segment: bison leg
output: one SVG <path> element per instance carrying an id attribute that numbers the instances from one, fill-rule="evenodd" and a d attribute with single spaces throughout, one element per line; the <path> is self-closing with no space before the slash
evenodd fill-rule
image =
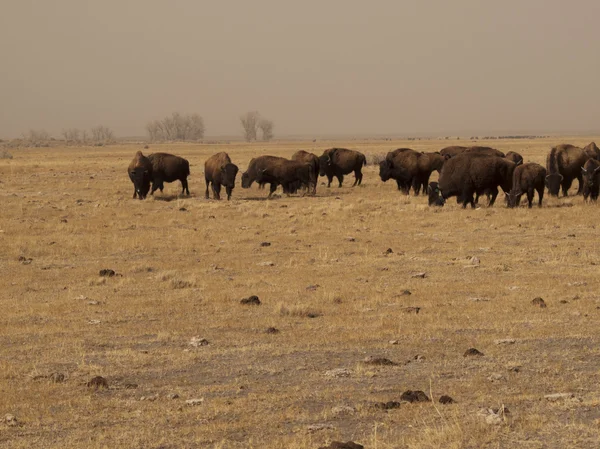
<path id="1" fill-rule="evenodd" d="M 534 196 L 534 190 L 533 188 L 529 188 L 527 192 L 528 208 L 532 208 Z"/>
<path id="2" fill-rule="evenodd" d="M 214 199 L 218 200 L 222 199 L 220 197 L 221 185 L 222 184 L 213 182 L 212 184 L 213 196 Z"/>
<path id="3" fill-rule="evenodd" d="M 572 184 L 572 180 L 564 180 L 562 184 L 562 185 L 563 196 L 568 196 L 568 191 L 570 188 Z"/>
<path id="4" fill-rule="evenodd" d="M 327 186 L 329 189 L 333 180 L 333 175 L 327 175 L 328 180 L 328 184 Z"/>
<path id="5" fill-rule="evenodd" d="M 336 175 L 337 180 L 338 178 L 339 186 L 337 187 L 341 188 L 342 186 L 343 180 L 343 176 L 341 173 L 340 175 Z M 355 179 L 355 184 L 353 185 L 356 185 L 356 181 Z"/>
<path id="6" fill-rule="evenodd" d="M 181 195 L 184 195 L 185 192 L 189 197 L 190 194 L 188 186 L 188 183 L 186 178 L 182 178 L 184 179 L 181 179 L 182 190 Z"/>
<path id="7" fill-rule="evenodd" d="M 354 172 L 355 176 L 355 184 L 353 185 L 360 185 L 362 181 L 362 175 L 361 168 L 359 168 Z"/>
<path id="8" fill-rule="evenodd" d="M 271 183 L 270 186 L 270 190 L 267 198 L 271 198 L 272 194 L 274 193 L 278 186 L 278 184 L 276 183 Z"/>
<path id="9" fill-rule="evenodd" d="M 209 199 L 209 186 L 210 182 L 209 180 L 205 178 L 206 182 L 206 188 L 205 195 L 205 199 Z M 213 184 L 213 188 L 214 190 L 214 186 Z"/>
<path id="10" fill-rule="evenodd" d="M 582 194 L 583 190 L 583 184 L 584 186 L 582 174 L 580 172 L 577 176 L 578 182 L 578 188 L 577 195 L 578 195 Z"/>
<path id="11" fill-rule="evenodd" d="M 544 186 L 541 186 L 543 187 L 537 189 L 539 201 L 538 202 L 538 207 L 542 207 L 542 202 L 544 194 Z"/>
<path id="12" fill-rule="evenodd" d="M 161 193 L 163 192 L 163 183 L 161 179 L 155 179 L 152 184 L 151 195 L 153 195 L 156 190 L 159 189 L 160 189 Z"/>
<path id="13" fill-rule="evenodd" d="M 228 186 L 226 186 L 227 200 L 229 201 L 231 197 L 232 193 L 232 188 Z"/>
<path id="14" fill-rule="evenodd" d="M 494 205 L 496 199 L 499 192 L 497 188 L 494 189 L 494 190 L 489 193 L 488 194 L 489 199 L 488 203 L 488 207 L 490 207 Z"/>
<path id="15" fill-rule="evenodd" d="M 419 179 L 415 177 L 412 181 L 412 186 L 414 193 L 415 196 L 418 196 L 420 191 L 421 183 Z"/>

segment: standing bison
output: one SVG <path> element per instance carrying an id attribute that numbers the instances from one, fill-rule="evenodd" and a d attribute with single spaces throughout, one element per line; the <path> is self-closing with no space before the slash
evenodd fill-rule
<path id="1" fill-rule="evenodd" d="M 581 194 L 583 190 L 583 178 L 581 169 L 590 157 L 588 153 L 582 149 L 569 144 L 564 144 L 553 147 L 547 157 L 546 164 L 547 173 L 546 182 L 549 191 L 552 196 L 558 196 L 562 187 L 563 196 L 567 196 L 574 179 L 579 180 L 579 186 L 577 194 Z"/>
<path id="2" fill-rule="evenodd" d="M 430 204 L 436 204 L 441 201 L 437 198 L 440 194 L 444 200 L 452 196 L 457 196 L 462 203 L 464 209 L 469 202 L 472 208 L 475 208 L 474 194 L 492 193 L 489 206 L 493 205 L 498 193 L 498 185 L 507 193 L 512 187 L 512 177 L 516 164 L 503 158 L 481 154 L 465 153 L 448 159 L 444 164 L 438 183 L 438 191 L 431 191 L 429 200 Z"/>
<path id="3" fill-rule="evenodd" d="M 190 194 L 188 186 L 187 178 L 190 174 L 189 163 L 186 159 L 171 154 L 163 153 L 155 153 L 148 156 L 153 168 L 152 178 L 153 178 L 151 195 L 158 189 L 163 193 L 164 182 L 173 182 L 180 179 L 182 189 L 181 195 L 185 193 Z"/>
<path id="4" fill-rule="evenodd" d="M 260 184 L 269 183 L 271 188 L 268 197 L 269 199 L 280 184 L 282 186 L 285 194 L 293 193 L 299 185 L 311 185 L 314 178 L 313 170 L 311 165 L 303 162 L 287 160 L 288 159 L 271 156 L 261 156 L 250 161 L 247 171 L 242 174 L 242 188 L 249 188 L 254 181 Z"/>
<path id="5" fill-rule="evenodd" d="M 355 180 L 353 186 L 360 185 L 362 181 L 362 168 L 366 163 L 365 155 L 357 151 L 340 148 L 332 148 L 325 151 L 319 158 L 319 172 L 320 176 L 327 176 L 328 180 L 328 187 L 330 187 L 334 176 L 338 179 L 339 187 L 342 187 L 344 175 L 354 172 Z"/>
<path id="6" fill-rule="evenodd" d="M 152 175 L 153 169 L 152 164 L 148 158 L 143 155 L 141 151 L 138 151 L 128 167 L 128 173 L 131 180 L 134 185 L 134 191 L 133 196 L 134 200 L 138 196 L 140 200 L 145 199 L 150 189 L 150 184 L 152 180 Z"/>
<path id="7" fill-rule="evenodd" d="M 527 194 L 528 207 L 532 209 L 532 206 L 535 190 L 538 194 L 538 206 L 541 207 L 544 194 L 546 173 L 546 169 L 542 166 L 536 163 L 528 163 L 517 166 L 514 170 L 513 175 L 513 181 L 512 188 L 508 195 L 508 207 L 514 207 L 519 206 L 522 194 Z"/>
<path id="8" fill-rule="evenodd" d="M 592 201 L 596 201 L 598 198 L 600 190 L 600 163 L 595 159 L 589 159 L 581 169 L 582 171 L 584 186 L 583 192 L 584 198 L 587 202 L 588 196 Z"/>
<path id="9" fill-rule="evenodd" d="M 316 194 L 316 188 L 318 180 L 319 172 L 319 158 L 315 154 L 302 150 L 300 150 L 292 155 L 291 159 L 295 161 L 306 163 L 310 164 L 312 168 L 313 172 L 313 178 L 311 182 L 313 186 L 312 191 L 313 194 Z M 305 187 L 310 188 L 310 185 Z"/>
<path id="10" fill-rule="evenodd" d="M 209 200 L 209 184 L 212 184 L 213 198 L 219 200 L 220 200 L 220 195 L 221 185 L 225 186 L 227 195 L 227 200 L 230 200 L 232 192 L 235 186 L 235 179 L 238 172 L 238 167 L 232 163 L 228 154 L 223 151 L 212 156 L 205 161 L 205 175 L 206 187 L 205 198 Z"/>

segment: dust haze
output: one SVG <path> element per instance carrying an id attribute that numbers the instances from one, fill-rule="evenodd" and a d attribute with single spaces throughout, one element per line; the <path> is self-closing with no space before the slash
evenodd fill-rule
<path id="1" fill-rule="evenodd" d="M 218 2 L 183 0 L 168 2 L 133 0 L 124 1 L 56 0 L 49 2 L 4 0 L 0 17 L 0 51 L 3 68 L 0 72 L 0 137 L 15 137 L 31 128 L 44 129 L 55 135 L 65 128 L 84 128 L 105 123 L 119 136 L 142 136 L 146 123 L 176 111 L 198 113 L 205 119 L 207 136 L 241 135 L 239 115 L 255 109 L 274 120 L 276 136 L 361 135 L 480 132 L 597 132 L 600 109 L 598 82 L 600 45 L 597 27 L 600 3 L 592 0 L 569 2 L 545 0 L 491 2 L 469 1 L 307 1 L 291 3 L 272 0 Z"/>

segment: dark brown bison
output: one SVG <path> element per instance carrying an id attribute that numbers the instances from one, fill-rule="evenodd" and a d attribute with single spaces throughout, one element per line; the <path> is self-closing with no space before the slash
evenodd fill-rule
<path id="1" fill-rule="evenodd" d="M 422 184 L 423 194 L 427 194 L 428 190 L 429 180 L 431 175 L 433 171 L 441 172 L 441 170 L 446 159 L 445 157 L 438 152 L 422 152 L 419 158 L 418 163 L 419 169 L 421 176 L 421 180 Z"/>
<path id="2" fill-rule="evenodd" d="M 339 187 L 342 187 L 344 175 L 354 172 L 355 180 L 353 186 L 360 185 L 362 181 L 362 167 L 367 164 L 365 155 L 357 151 L 340 148 L 332 148 L 325 151 L 319 158 L 319 172 L 320 176 L 327 176 L 329 188 L 334 176 L 338 179 Z"/>
<path id="3" fill-rule="evenodd" d="M 444 198 L 440 195 L 439 186 L 437 182 L 432 182 L 430 183 L 429 184 L 429 206 L 443 206 L 445 202 Z"/>
<path id="4" fill-rule="evenodd" d="M 589 159 L 581 169 L 583 178 L 584 185 L 583 194 L 586 201 L 589 197 L 592 201 L 596 201 L 598 198 L 600 190 L 600 162 L 595 159 Z"/>
<path id="5" fill-rule="evenodd" d="M 595 143 L 596 142 L 591 142 L 591 143 L 584 147 L 583 149 L 589 157 L 600 161 L 600 150 Z"/>
<path id="6" fill-rule="evenodd" d="M 291 160 L 307 163 L 312 166 L 314 180 L 313 178 L 312 183 L 312 193 L 316 195 L 316 188 L 318 180 L 319 172 L 319 157 L 312 153 L 302 150 L 300 150 L 292 155 Z M 310 186 L 306 186 L 306 187 L 310 189 Z"/>
<path id="7" fill-rule="evenodd" d="M 264 175 L 264 169 L 277 161 L 286 160 L 284 157 L 268 156 L 260 156 L 251 160 L 246 171 L 242 175 L 241 187 L 246 189 L 251 187 L 254 182 L 257 182 L 262 189 L 265 183 L 276 183 L 275 179 L 272 181 L 267 179 Z M 277 183 L 272 190 L 275 191 L 277 187 Z"/>
<path id="8" fill-rule="evenodd" d="M 464 209 L 469 202 L 472 208 L 476 207 L 473 195 L 477 193 L 481 194 L 487 192 L 491 192 L 490 207 L 494 204 L 500 186 L 505 192 L 509 192 L 512 187 L 512 175 L 516 164 L 503 158 L 481 154 L 463 153 L 449 159 L 444 163 L 438 183 L 438 192 L 430 192 L 430 203 L 435 203 L 439 201 L 437 195 L 441 195 L 444 200 L 452 196 L 460 197 Z"/>
<path id="9" fill-rule="evenodd" d="M 465 152 L 492 156 L 501 157 L 503 158 L 507 156 L 502 152 L 493 148 L 489 147 L 477 146 L 473 146 L 466 149 Z"/>
<path id="10" fill-rule="evenodd" d="M 506 159 L 510 160 L 516 164 L 519 165 L 519 164 L 523 164 L 524 161 L 522 156 L 518 153 L 513 151 L 510 151 L 506 153 Z"/>
<path id="11" fill-rule="evenodd" d="M 590 157 L 583 149 L 569 144 L 564 144 L 553 147 L 547 157 L 546 164 L 547 175 L 546 176 L 546 185 L 549 191 L 552 196 L 557 196 L 562 187 L 563 196 L 567 196 L 574 179 L 579 180 L 579 186 L 577 194 L 581 194 L 583 190 L 583 178 L 581 169 Z"/>
<path id="12" fill-rule="evenodd" d="M 513 181 L 512 188 L 508 195 L 508 207 L 514 207 L 519 206 L 522 194 L 527 194 L 528 206 L 531 209 L 533 201 L 535 190 L 538 194 L 538 206 L 541 207 L 544 194 L 545 187 L 546 169 L 542 166 L 536 163 L 519 164 L 514 170 L 513 175 Z"/>
<path id="13" fill-rule="evenodd" d="M 150 189 L 150 184 L 152 180 L 152 175 L 153 169 L 152 164 L 148 158 L 143 155 L 141 151 L 138 151 L 128 167 L 128 173 L 131 180 L 134 185 L 134 191 L 133 196 L 134 200 L 138 195 L 140 199 L 145 199 Z"/>
<path id="14" fill-rule="evenodd" d="M 280 184 L 282 186 L 285 194 L 289 194 L 295 192 L 299 186 L 304 185 L 310 186 L 315 178 L 311 164 L 298 161 L 293 161 L 278 157 L 268 156 L 263 156 L 251 160 L 247 171 L 242 174 L 242 188 L 249 188 L 254 181 L 260 184 L 270 183 L 270 191 L 268 197 L 270 198 Z"/>
<path id="15" fill-rule="evenodd" d="M 461 146 L 450 146 L 444 148 L 440 150 L 440 154 L 446 159 L 450 158 L 462 153 L 467 150 L 467 147 Z"/>
<path id="16" fill-rule="evenodd" d="M 158 188 L 163 193 L 164 182 L 173 182 L 177 180 L 181 181 L 182 190 L 181 195 L 185 193 L 190 194 L 188 186 L 187 178 L 190 174 L 189 163 L 186 159 L 171 154 L 163 153 L 153 153 L 147 157 L 152 164 L 153 170 L 152 195 Z"/>
<path id="17" fill-rule="evenodd" d="M 238 167 L 232 163 L 228 154 L 223 151 L 212 156 L 205 161 L 205 173 L 206 189 L 205 196 L 207 200 L 209 197 L 209 184 L 212 184 L 213 198 L 219 200 L 220 200 L 220 195 L 221 185 L 225 186 L 228 201 L 230 200 L 232 192 L 235 186 L 235 179 L 238 172 Z"/>
<path id="18" fill-rule="evenodd" d="M 416 196 L 418 194 L 424 177 L 421 172 L 419 164 L 419 159 L 422 155 L 414 150 L 407 148 L 399 148 L 387 154 L 385 160 L 380 162 L 380 177 L 383 182 L 387 182 L 390 178 L 396 181 L 398 189 L 408 195 L 412 186 Z"/>

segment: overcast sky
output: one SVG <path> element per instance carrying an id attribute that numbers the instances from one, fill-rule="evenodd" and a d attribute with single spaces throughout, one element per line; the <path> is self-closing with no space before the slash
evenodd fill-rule
<path id="1" fill-rule="evenodd" d="M 0 137 L 15 137 L 31 128 L 44 129 L 56 135 L 64 128 L 109 125 L 118 136 L 143 136 L 146 122 L 174 112 L 199 112 L 204 118 L 208 135 L 240 135 L 239 115 L 247 110 L 257 110 L 275 122 L 275 135 L 358 135 L 513 131 L 600 132 L 600 0 L 436 0 L 301 0 L 210 1 L 206 0 L 2 0 L 0 7 Z"/>

